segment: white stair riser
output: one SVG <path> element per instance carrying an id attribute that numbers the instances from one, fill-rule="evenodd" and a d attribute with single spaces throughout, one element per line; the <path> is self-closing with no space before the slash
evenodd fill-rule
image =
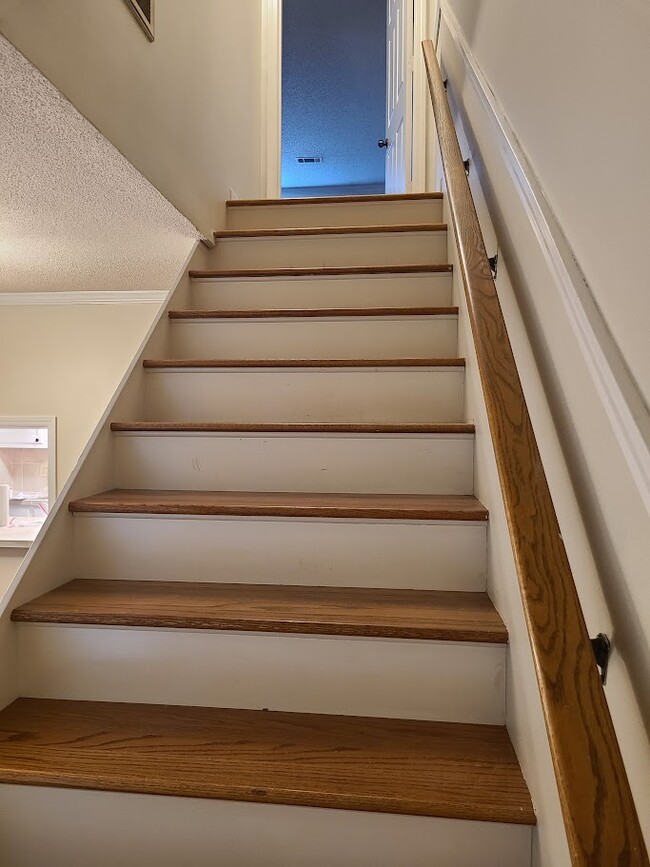
<path id="1" fill-rule="evenodd" d="M 117 434 L 114 441 L 117 487 L 150 489 L 276 491 L 442 494 L 471 494 L 473 490 L 473 435 L 396 436 L 269 434 L 260 435 L 146 434 Z"/>
<path id="2" fill-rule="evenodd" d="M 350 368 L 276 369 L 205 370 L 149 370 L 146 381 L 146 410 L 148 420 L 213 422 L 316 423 L 453 423 L 463 421 L 463 398 L 464 370 L 460 368 L 398 368 L 354 369 Z"/>
<path id="3" fill-rule="evenodd" d="M 318 519 L 198 518 L 164 516 L 85 515 L 74 517 L 74 575 L 122 579 L 209 581 L 327 586 L 353 586 L 470 591 L 485 591 L 486 525 L 481 522 L 437 522 L 328 520 Z"/>
<path id="4" fill-rule="evenodd" d="M 229 229 L 255 229 L 270 228 L 386 225 L 432 223 L 442 222 L 442 199 L 425 200 L 376 202 L 314 203 L 228 207 L 227 212 L 227 224 Z"/>
<path id="5" fill-rule="evenodd" d="M 502 725 L 504 721 L 505 646 L 499 645 L 299 635 L 42 625 L 20 625 L 20 695 L 27 697 L 239 708 L 429 720 Z"/>
<path id="6" fill-rule="evenodd" d="M 250 359 L 265 358 L 298 359 L 345 358 L 454 357 L 457 351 L 457 318 L 453 316 L 418 317 L 352 317 L 348 319 L 304 319 L 173 321 L 171 355 L 176 358 L 195 358 Z"/>
<path id="7" fill-rule="evenodd" d="M 216 867 L 307 867 L 401 867 L 407 863 L 409 867 L 530 867 L 532 830 L 528 826 L 315 808 L 27 786 L 0 785 L 0 851 L 4 867 L 156 867 Z"/>
<path id="8" fill-rule="evenodd" d="M 397 306 L 451 306 L 451 274 L 446 271 L 420 274 L 358 275 L 347 277 L 255 278 L 237 278 L 195 279 L 192 284 L 193 306 L 197 309 L 242 310 L 268 308 L 280 309 Z"/>
<path id="9" fill-rule="evenodd" d="M 426 232 L 361 233 L 355 234 L 327 235 L 279 236 L 243 238 L 218 238 L 213 256 L 214 267 L 226 269 L 331 266 L 336 267 L 369 265 L 438 264 L 447 263 L 447 235 L 445 231 Z"/>

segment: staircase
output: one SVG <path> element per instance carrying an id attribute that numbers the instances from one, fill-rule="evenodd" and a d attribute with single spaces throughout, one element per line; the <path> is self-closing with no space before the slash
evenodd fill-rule
<path id="1" fill-rule="evenodd" d="M 171 310 L 166 353 L 145 359 L 140 420 L 112 423 L 113 488 L 69 502 L 74 516 L 68 582 L 12 611 L 19 633 L 20 698 L 0 713 L 0 863 L 5 867 L 96 865 L 319 867 L 520 867 L 531 862 L 533 807 L 505 727 L 506 630 L 486 593 L 487 511 L 473 495 L 474 428 L 464 416 L 464 360 L 457 357 L 457 326 L 440 195 L 230 203 L 228 230 L 217 233 L 211 270 L 192 271 L 191 307 Z"/>

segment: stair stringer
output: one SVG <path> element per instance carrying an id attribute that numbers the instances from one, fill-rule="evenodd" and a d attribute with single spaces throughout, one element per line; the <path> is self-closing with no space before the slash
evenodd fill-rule
<path id="1" fill-rule="evenodd" d="M 537 815 L 537 825 L 533 830 L 532 867 L 570 867 L 571 863 L 540 697 L 504 505 L 470 323 L 448 203 L 444 198 L 444 218 L 450 227 L 448 234 L 448 260 L 454 267 L 452 282 L 453 304 L 459 306 L 459 354 L 466 358 L 465 401 L 465 418 L 475 423 L 474 486 L 475 494 L 490 510 L 490 522 L 488 537 L 487 562 L 488 593 L 508 628 L 509 640 L 506 659 L 506 724 L 530 791 Z M 504 311 L 507 323 L 515 334 L 518 330 Z M 513 350 L 517 351 L 517 343 L 513 340 Z"/>
<path id="2" fill-rule="evenodd" d="M 69 502 L 114 487 L 114 441 L 110 429 L 113 420 L 137 421 L 140 417 L 144 394 L 144 369 L 142 363 L 144 357 L 166 357 L 171 339 L 169 309 L 189 306 L 190 285 L 189 270 L 207 267 L 209 262 L 209 249 L 197 241 L 180 271 L 179 277 L 155 319 L 82 454 L 77 465 L 57 499 L 42 529 L 0 603 L 0 709 L 6 706 L 18 697 L 19 664 L 17 627 L 10 619 L 13 608 L 64 583 L 71 578 L 73 538 L 73 517 L 68 508 Z"/>

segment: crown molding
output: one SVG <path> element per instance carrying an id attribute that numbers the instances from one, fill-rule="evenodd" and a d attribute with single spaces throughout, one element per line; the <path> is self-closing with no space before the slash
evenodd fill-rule
<path id="1" fill-rule="evenodd" d="M 161 304 L 165 301 L 168 295 L 168 291 L 150 290 L 115 290 L 113 291 L 84 291 L 62 292 L 36 292 L 0 293 L 0 306 L 24 306 L 37 305 L 41 306 L 86 304 L 140 304 L 144 303 Z"/>

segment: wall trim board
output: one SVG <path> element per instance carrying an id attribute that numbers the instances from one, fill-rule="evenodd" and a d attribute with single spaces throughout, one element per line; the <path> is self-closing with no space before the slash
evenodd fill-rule
<path id="1" fill-rule="evenodd" d="M 262 189 L 267 198 L 275 199 L 280 197 L 281 174 L 282 86 L 282 0 L 263 0 L 262 15 L 262 80 L 261 89 L 262 111 Z"/>
<path id="2" fill-rule="evenodd" d="M 426 0 L 414 0 L 413 47 L 412 69 L 413 73 L 412 159 L 410 192 L 426 192 L 427 128 L 427 118 L 430 110 L 427 78 L 426 71 L 420 47 L 422 41 L 429 37 L 429 6 Z"/>
<path id="3" fill-rule="evenodd" d="M 587 280 L 565 235 L 546 198 L 541 184 L 529 162 L 505 113 L 475 57 L 447 0 L 440 0 L 440 12 L 466 70 L 468 77 L 489 119 L 499 143 L 499 150 L 550 271 L 596 391 L 603 406 L 632 477 L 644 504 L 650 511 L 650 410 L 603 316 Z"/>
<path id="4" fill-rule="evenodd" d="M 113 291 L 92 291 L 0 293 L 0 306 L 24 306 L 37 305 L 42 306 L 80 304 L 140 304 L 144 303 L 161 304 L 166 300 L 169 293 L 165 290 L 128 290 L 124 291 L 117 290 Z"/>

